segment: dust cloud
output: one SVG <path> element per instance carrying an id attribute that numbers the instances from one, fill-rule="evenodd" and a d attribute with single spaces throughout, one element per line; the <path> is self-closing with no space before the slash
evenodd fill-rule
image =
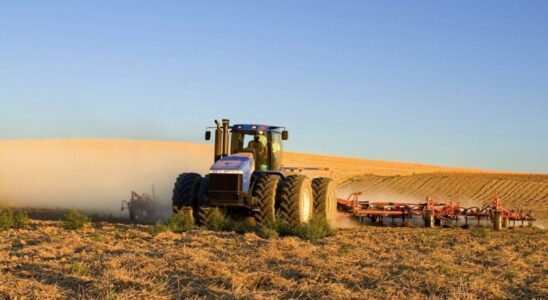
<path id="1" fill-rule="evenodd" d="M 32 140 L 30 141 L 0 141 L 0 205 L 16 207 L 61 208 L 72 208 L 99 211 L 116 215 L 121 214 L 120 209 L 121 201 L 129 199 L 131 191 L 151 193 L 151 188 L 154 184 L 157 199 L 170 202 L 174 182 L 178 174 L 187 171 L 205 174 L 212 161 L 212 147 L 208 145 L 175 142 L 100 140 Z"/>

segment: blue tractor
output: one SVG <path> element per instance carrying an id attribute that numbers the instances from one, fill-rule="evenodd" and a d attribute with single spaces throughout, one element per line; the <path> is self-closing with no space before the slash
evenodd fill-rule
<path id="1" fill-rule="evenodd" d="M 195 221 L 200 225 L 207 224 L 215 212 L 236 219 L 251 217 L 260 225 L 266 225 L 274 222 L 278 219 L 294 226 L 307 222 L 314 216 L 332 223 L 336 217 L 336 191 L 334 182 L 330 178 L 322 177 L 311 179 L 304 175 L 285 174 L 282 164 L 283 149 L 282 141 L 288 139 L 288 133 L 284 127 L 252 124 L 230 125 L 228 120 L 215 121 L 216 126 L 207 129 L 215 129 L 214 163 L 205 177 L 195 173 L 181 173 L 175 182 L 172 201 L 174 213 L 183 209 L 192 210 Z M 205 139 L 210 140 L 211 132 L 206 130 Z"/>

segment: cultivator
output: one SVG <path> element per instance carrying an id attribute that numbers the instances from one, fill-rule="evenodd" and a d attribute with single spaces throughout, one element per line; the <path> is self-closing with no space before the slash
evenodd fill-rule
<path id="1" fill-rule="evenodd" d="M 459 202 L 440 203 L 428 197 L 425 202 L 418 203 L 404 202 L 377 202 L 363 201 L 358 198 L 364 193 L 360 192 L 356 192 L 349 195 L 347 199 L 337 199 L 337 209 L 345 216 L 356 217 L 361 223 L 365 223 L 365 219 L 370 219 L 372 224 L 383 224 L 383 220 L 387 218 L 391 219 L 394 225 L 396 219 L 401 219 L 403 224 L 406 224 L 414 218 L 421 218 L 424 222 L 425 227 L 444 226 L 448 225 L 452 222 L 457 225 L 460 221 L 464 222 L 463 227 L 468 227 L 470 221 L 476 221 L 479 225 L 482 220 L 486 220 L 492 223 L 495 230 L 499 230 L 509 227 L 511 222 L 514 227 L 517 222 L 521 222 L 522 227 L 525 223 L 531 224 L 535 219 L 530 211 L 528 212 L 509 210 L 503 207 L 499 198 L 495 193 L 490 204 L 483 205 L 482 207 L 462 207 Z"/>
<path id="2" fill-rule="evenodd" d="M 140 195 L 132 190 L 130 201 L 124 200 L 121 203 L 121 209 L 123 212 L 126 208 L 129 212 L 129 219 L 133 221 L 136 220 L 143 220 L 141 221 L 153 220 L 158 217 L 159 213 L 157 209 L 157 204 L 153 195 L 152 198 L 149 194 L 145 193 Z"/>

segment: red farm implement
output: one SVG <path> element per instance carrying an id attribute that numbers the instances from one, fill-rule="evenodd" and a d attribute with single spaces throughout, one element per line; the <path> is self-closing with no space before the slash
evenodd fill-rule
<path id="1" fill-rule="evenodd" d="M 343 215 L 357 218 L 361 223 L 365 223 L 366 218 L 370 220 L 372 224 L 382 224 L 385 218 L 391 219 L 394 224 L 396 219 L 401 219 L 404 225 L 414 218 L 422 218 L 425 227 L 443 226 L 453 222 L 457 225 L 460 221 L 464 222 L 464 228 L 468 226 L 470 221 L 476 221 L 479 225 L 482 219 L 491 222 L 495 230 L 499 230 L 509 227 L 511 221 L 513 227 L 517 221 L 523 226 L 526 221 L 529 225 L 535 220 L 530 211 L 528 212 L 510 210 L 503 207 L 500 200 L 495 194 L 491 203 L 478 207 L 462 207 L 459 202 L 439 203 L 428 197 L 425 202 L 416 203 L 406 202 L 373 202 L 360 200 L 359 197 L 364 193 L 360 192 L 356 192 L 349 195 L 347 199 L 337 199 L 337 205 L 338 209 Z"/>

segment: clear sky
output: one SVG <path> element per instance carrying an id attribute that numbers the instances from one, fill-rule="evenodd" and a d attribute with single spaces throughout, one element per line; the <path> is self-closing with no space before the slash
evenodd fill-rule
<path id="1" fill-rule="evenodd" d="M 228 118 L 239 123 L 265 123 L 288 126 L 290 137 L 286 150 L 347 156 L 493 169 L 548 172 L 548 1 L 169 1 L 1 1 L 0 6 L 0 139 L 69 138 L 116 138 L 174 140 L 203 142 L 203 130 L 216 118 Z"/>

